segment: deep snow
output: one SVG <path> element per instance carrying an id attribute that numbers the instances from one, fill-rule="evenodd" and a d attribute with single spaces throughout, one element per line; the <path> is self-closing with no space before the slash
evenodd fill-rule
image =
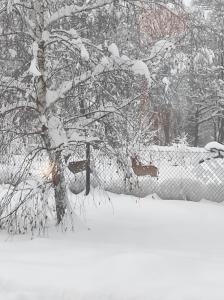
<path id="1" fill-rule="evenodd" d="M 129 196 L 121 196 L 110 194 L 111 202 L 107 198 L 106 194 L 95 192 L 94 201 L 92 196 L 85 200 L 82 210 L 82 222 L 77 223 L 75 232 L 62 233 L 58 231 L 49 230 L 48 237 L 31 240 L 26 236 L 11 237 L 0 232 L 0 300 L 134 300 L 224 300 L 224 205 L 210 202 L 164 201 L 151 196 L 144 199 L 140 199 Z"/>

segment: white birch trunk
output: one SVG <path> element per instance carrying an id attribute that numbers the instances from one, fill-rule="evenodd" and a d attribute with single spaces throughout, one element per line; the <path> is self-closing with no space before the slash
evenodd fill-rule
<path id="1" fill-rule="evenodd" d="M 62 220 L 65 213 L 67 200 L 67 195 L 66 184 L 62 165 L 61 152 L 59 151 L 51 151 L 50 149 L 54 148 L 54 142 L 51 137 L 48 128 L 48 121 L 50 117 L 50 111 L 46 112 L 46 104 L 47 86 L 46 82 L 47 78 L 47 74 L 45 66 L 45 60 L 46 56 L 45 51 L 45 42 L 42 37 L 42 34 L 44 30 L 45 20 L 45 15 L 44 0 L 34 0 L 33 3 L 35 10 L 35 28 L 36 42 L 38 46 L 37 53 L 37 66 L 41 75 L 37 77 L 37 86 L 36 90 L 37 96 L 37 100 L 36 102 L 38 111 L 40 112 L 42 122 L 42 135 L 45 145 L 47 149 L 50 161 L 55 165 L 54 172 L 52 172 L 52 181 L 54 186 L 55 204 L 56 205 L 57 221 L 58 225 Z"/>

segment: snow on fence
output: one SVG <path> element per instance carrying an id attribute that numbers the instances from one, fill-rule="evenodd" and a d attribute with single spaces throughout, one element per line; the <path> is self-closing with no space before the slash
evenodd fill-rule
<path id="1" fill-rule="evenodd" d="M 139 177 L 135 175 L 131 167 L 131 160 L 129 157 L 131 176 L 127 179 L 126 172 L 118 162 L 116 158 L 111 158 L 102 153 L 92 151 L 91 160 L 93 163 L 93 172 L 91 176 L 91 182 L 93 187 L 100 186 L 107 191 L 116 193 L 129 194 L 141 197 L 155 193 L 163 199 L 178 199 L 193 201 L 198 201 L 205 199 L 220 202 L 224 200 L 224 159 L 220 158 L 214 158 L 215 154 L 208 151 L 202 148 L 184 147 L 180 146 L 166 147 L 161 147 L 153 146 L 138 151 L 138 155 L 142 163 L 146 165 L 151 164 L 158 168 L 159 173 L 158 177 L 143 176 Z M 80 174 L 73 176 L 69 175 L 71 181 L 70 186 L 74 193 L 78 193 L 85 188 L 85 174 Z"/>
<path id="2" fill-rule="evenodd" d="M 93 187 L 99 186 L 107 191 L 118 193 L 136 195 L 134 196 L 143 197 L 149 194 L 156 194 L 163 199 L 180 199 L 192 201 L 198 201 L 205 199 L 220 202 L 224 200 L 224 159 L 220 158 L 214 158 L 214 154 L 201 148 L 181 147 L 159 147 L 153 146 L 138 151 L 138 155 L 142 163 L 146 165 L 151 163 L 158 168 L 159 172 L 158 177 L 143 176 L 139 177 L 135 175 L 131 167 L 131 160 L 128 156 L 130 171 L 129 177 L 127 174 L 127 169 L 123 168 L 116 158 L 106 156 L 103 152 L 92 150 L 91 155 L 91 166 L 92 170 L 91 177 L 91 183 Z M 22 163 L 23 156 L 12 156 L 11 160 L 5 160 L 2 156 L 0 159 L 0 184 L 7 183 L 17 179 L 15 175 Z M 67 182 L 71 190 L 77 194 L 85 189 L 85 171 L 78 174 L 72 174 L 65 165 Z M 46 157 L 42 156 L 33 163 L 32 172 L 28 173 L 25 180 L 40 177 L 42 176 L 46 161 Z M 76 154 L 69 159 L 73 161 L 79 160 L 84 158 L 85 150 L 82 157 Z"/>
<path id="3" fill-rule="evenodd" d="M 147 176 L 137 177 L 132 171 L 132 175 L 129 179 L 125 178 L 123 170 L 117 164 L 115 160 L 102 157 L 98 158 L 95 162 L 95 166 L 96 172 L 104 189 L 112 192 L 119 193 L 130 194 L 141 197 L 155 193 L 163 199 L 180 199 L 194 201 L 199 201 L 205 199 L 220 202 L 224 200 L 224 159 L 219 158 L 217 159 L 213 158 L 211 153 L 201 149 L 188 148 L 184 149 L 174 149 L 159 147 L 155 148 L 145 149 L 139 152 L 140 159 L 142 163 L 147 164 L 151 163 L 158 168 L 159 172 L 158 178 Z"/>

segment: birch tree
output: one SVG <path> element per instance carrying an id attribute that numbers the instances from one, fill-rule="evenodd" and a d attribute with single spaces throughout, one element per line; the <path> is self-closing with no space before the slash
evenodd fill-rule
<path id="1" fill-rule="evenodd" d="M 94 16 L 101 10 L 105 10 L 111 14 L 116 8 L 117 2 L 112 0 L 96 1 L 82 1 L 77 4 L 73 4 L 69 1 L 44 1 L 8 0 L 2 9 L 1 16 L 8 22 L 8 26 L 2 32 L 2 37 L 4 41 L 10 36 L 11 48 L 10 54 L 22 59 L 13 65 L 9 64 L 1 79 L 1 96 L 3 100 L 1 111 L 4 121 L 3 131 L 18 136 L 34 136 L 38 141 L 40 149 L 47 151 L 52 166 L 51 175 L 54 188 L 54 193 L 58 225 L 62 220 L 66 210 L 67 200 L 66 185 L 63 164 L 63 158 L 71 142 L 80 142 L 97 138 L 93 123 L 125 107 L 137 97 L 136 93 L 126 95 L 122 87 L 126 84 L 126 88 L 131 88 L 131 82 L 133 75 L 145 78 L 149 87 L 151 80 L 150 73 L 145 63 L 141 61 L 131 59 L 125 55 L 121 55 L 116 44 L 103 40 L 97 45 L 88 38 L 88 30 L 82 31 L 88 15 Z M 19 122 L 20 126 L 16 128 L 9 122 L 10 118 L 16 118 Z M 17 47 L 21 37 L 23 42 Z M 110 99 L 107 103 L 104 99 Z M 5 50 L 9 46 L 5 45 Z"/>

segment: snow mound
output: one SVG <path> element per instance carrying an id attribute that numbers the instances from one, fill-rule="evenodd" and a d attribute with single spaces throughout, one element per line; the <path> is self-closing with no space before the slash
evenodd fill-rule
<path id="1" fill-rule="evenodd" d="M 217 142 L 212 142 L 208 143 L 205 147 L 206 150 L 211 151 L 217 150 L 218 151 L 224 151 L 224 145 Z"/>
<path id="2" fill-rule="evenodd" d="M 138 75 L 144 75 L 146 78 L 148 82 L 149 87 L 151 84 L 151 80 L 152 82 L 150 74 L 148 67 L 143 61 L 139 60 L 135 60 L 133 65 L 132 68 L 133 73 L 137 74 Z"/>
<path id="3" fill-rule="evenodd" d="M 111 54 L 113 57 L 119 57 L 119 50 L 116 44 L 115 43 L 111 43 L 113 44 L 109 45 L 108 50 Z"/>

